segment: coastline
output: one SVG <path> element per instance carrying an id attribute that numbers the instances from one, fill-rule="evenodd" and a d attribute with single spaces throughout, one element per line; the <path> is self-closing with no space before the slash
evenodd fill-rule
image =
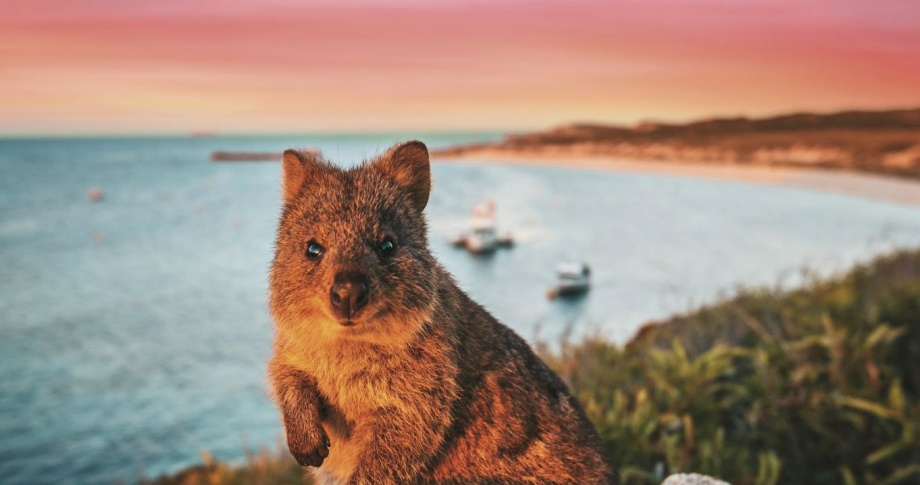
<path id="1" fill-rule="evenodd" d="M 748 165 L 730 164 L 719 162 L 707 163 L 639 160 L 612 156 L 575 154 L 560 152 L 540 152 L 524 151 L 510 152 L 506 149 L 475 149 L 459 154 L 432 153 L 432 161 L 443 163 L 464 163 L 497 164 L 559 168 L 667 176 L 793 187 L 840 194 L 912 206 L 920 208 L 920 180 L 841 170 L 817 169 L 782 166 Z"/>

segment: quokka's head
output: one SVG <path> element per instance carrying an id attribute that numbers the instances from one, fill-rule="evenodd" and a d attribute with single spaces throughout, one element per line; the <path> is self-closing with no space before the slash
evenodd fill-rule
<path id="1" fill-rule="evenodd" d="M 422 326 L 431 310 L 435 291 L 432 287 L 435 263 L 427 247 L 427 231 L 423 211 L 428 201 L 431 185 L 428 150 L 422 142 L 414 141 L 395 146 L 383 155 L 348 170 L 337 168 L 314 154 L 292 150 L 284 153 L 282 193 L 284 206 L 279 226 L 270 280 L 271 309 L 276 322 L 287 330 L 314 338 L 322 335 L 384 343 L 404 340 Z"/>

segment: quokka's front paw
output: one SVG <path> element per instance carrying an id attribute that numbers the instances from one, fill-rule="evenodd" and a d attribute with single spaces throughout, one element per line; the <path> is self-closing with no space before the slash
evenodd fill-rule
<path id="1" fill-rule="evenodd" d="M 330 443 L 329 439 L 322 427 L 317 427 L 316 429 L 310 430 L 301 430 L 298 432 L 292 430 L 288 432 L 287 440 L 290 452 L 298 463 L 302 466 L 308 466 L 319 467 L 328 455 Z"/>

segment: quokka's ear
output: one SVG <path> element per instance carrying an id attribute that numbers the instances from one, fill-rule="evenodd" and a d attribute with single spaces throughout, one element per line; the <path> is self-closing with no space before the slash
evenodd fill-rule
<path id="1" fill-rule="evenodd" d="M 413 204 L 419 212 L 423 211 L 427 204 L 431 189 L 431 181 L 429 155 L 427 148 L 424 143 L 416 140 L 407 142 L 393 147 L 379 160 L 379 168 L 388 176 L 394 180 L 409 194 Z"/>
<path id="2" fill-rule="evenodd" d="M 282 159 L 282 197 L 285 204 L 290 203 L 296 196 L 307 179 L 311 176 L 319 155 L 315 152 L 307 150 L 301 150 L 289 149 L 284 152 Z"/>

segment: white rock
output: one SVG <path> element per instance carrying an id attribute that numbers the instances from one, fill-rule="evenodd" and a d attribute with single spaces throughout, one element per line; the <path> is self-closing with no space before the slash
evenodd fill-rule
<path id="1" fill-rule="evenodd" d="M 678 474 L 672 475 L 666 478 L 662 485 L 731 485 L 726 482 L 708 476 L 692 473 L 694 474 Z"/>

